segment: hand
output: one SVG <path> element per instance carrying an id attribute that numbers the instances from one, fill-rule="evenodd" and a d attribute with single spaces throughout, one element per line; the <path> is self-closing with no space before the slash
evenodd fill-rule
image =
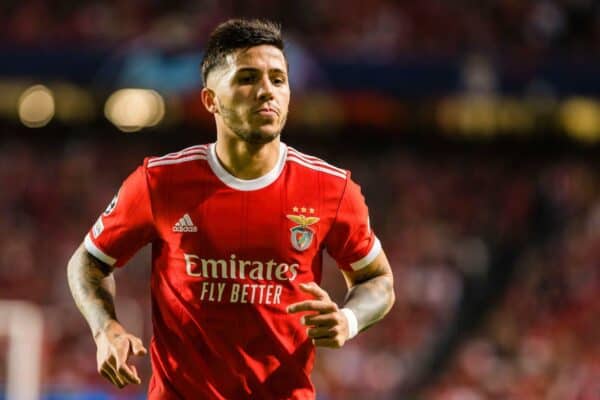
<path id="1" fill-rule="evenodd" d="M 331 300 L 327 292 L 313 282 L 305 284 L 300 284 L 300 289 L 314 296 L 315 300 L 308 300 L 292 304 L 287 307 L 288 313 L 294 313 L 306 311 L 316 311 L 316 313 L 306 315 L 301 318 L 302 323 L 307 326 L 307 334 L 312 340 L 314 345 L 323 347 L 338 348 L 343 346 L 349 335 L 349 331 L 346 318 L 340 311 L 336 303 Z"/>
<path id="2" fill-rule="evenodd" d="M 141 356 L 147 354 L 147 350 L 145 349 L 141 340 L 135 336 L 129 333 L 116 321 L 111 321 L 105 328 L 95 336 L 97 348 L 97 362 L 98 372 L 116 386 L 120 388 L 125 387 L 128 383 L 140 384 L 141 380 L 134 365 L 126 363 L 130 354 Z"/>

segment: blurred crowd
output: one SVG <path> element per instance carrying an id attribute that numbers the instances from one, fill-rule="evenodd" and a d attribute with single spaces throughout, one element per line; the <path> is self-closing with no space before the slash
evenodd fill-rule
<path id="1" fill-rule="evenodd" d="M 146 39 L 168 47 L 195 46 L 202 45 L 213 28 L 229 16 L 267 17 L 282 23 L 287 35 L 315 50 L 338 56 L 365 56 L 377 58 L 419 54 L 454 55 L 470 50 L 508 52 L 520 57 L 534 56 L 552 49 L 583 55 L 597 52 L 600 41 L 600 7 L 595 0 L 502 0 L 474 2 L 465 0 L 454 1 L 424 0 L 414 1 L 374 0 L 367 2 L 357 0 L 335 1 L 305 0 L 288 2 L 269 0 L 188 1 L 180 0 L 168 2 L 138 0 L 122 1 L 113 0 L 76 2 L 65 0 L 49 2 L 41 0 L 8 1 L 0 4 L 0 36 L 5 43 L 23 45 L 54 45 L 117 46 L 133 40 Z"/>
<path id="2" fill-rule="evenodd" d="M 488 314 L 482 327 L 459 347 L 437 385 L 427 391 L 425 399 L 438 400 L 464 399 L 469 400 L 500 399 L 594 400 L 600 398 L 600 262 L 600 198 L 597 169 L 575 164 L 561 166 L 552 171 L 555 179 L 545 182 L 557 205 L 556 217 L 563 220 L 560 229 L 550 234 L 543 244 L 526 248 L 516 265 L 515 281 L 504 294 L 499 304 Z"/>
<path id="3" fill-rule="evenodd" d="M 397 303 L 386 320 L 348 343 L 343 350 L 319 350 L 314 375 L 320 400 L 377 398 L 383 400 L 416 393 L 415 399 L 435 400 L 524 399 L 596 399 L 600 377 L 600 267 L 600 178 L 597 166 L 581 160 L 524 159 L 473 153 L 465 149 L 428 153 L 377 147 L 317 150 L 318 154 L 351 171 L 361 185 L 370 208 L 372 226 L 382 241 L 395 272 Z M 95 348 L 88 329 L 69 296 L 65 270 L 68 259 L 100 212 L 107 206 L 123 178 L 147 155 L 166 153 L 169 149 L 136 139 L 117 144 L 97 139 L 70 139 L 60 143 L 47 140 L 21 140 L 15 137 L 0 143 L 0 299 L 24 299 L 42 307 L 45 323 L 43 373 L 43 387 L 82 391 L 92 387 L 109 388 L 96 373 Z M 146 248 L 117 274 L 117 303 L 120 319 L 148 343 L 151 332 L 148 277 L 150 256 Z M 491 302 L 485 318 L 467 338 L 461 330 L 457 348 L 448 359 L 436 360 L 466 307 L 465 299 L 479 299 Z M 326 261 L 323 286 L 340 302 L 344 296 L 344 282 L 331 260 Z M 493 302 L 485 296 L 500 284 L 494 277 L 507 275 L 509 284 Z M 506 253 L 515 254 L 514 269 L 496 262 Z M 142 377 L 150 376 L 148 359 L 139 362 Z M 0 364 L 5 365 L 6 353 L 0 351 Z M 140 388 L 129 388 L 124 394 L 138 393 Z M 314 153 L 308 145 L 299 149 Z"/>

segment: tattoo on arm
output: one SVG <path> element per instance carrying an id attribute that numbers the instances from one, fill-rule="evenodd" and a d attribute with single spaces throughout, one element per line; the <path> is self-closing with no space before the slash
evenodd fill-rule
<path id="1" fill-rule="evenodd" d="M 365 271 L 357 271 L 346 275 L 349 287 L 344 306 L 350 308 L 355 313 L 358 323 L 359 332 L 366 329 L 383 318 L 390 310 L 395 300 L 392 272 L 385 256 L 377 258 L 370 266 L 365 268 Z"/>
<path id="2" fill-rule="evenodd" d="M 114 308 L 115 285 L 111 267 L 103 263 L 88 253 L 82 245 L 76 251 L 73 255 L 68 264 L 68 282 L 73 297 L 78 308 L 87 321 L 92 331 L 95 338 L 107 323 L 116 319 L 115 306 Z"/>

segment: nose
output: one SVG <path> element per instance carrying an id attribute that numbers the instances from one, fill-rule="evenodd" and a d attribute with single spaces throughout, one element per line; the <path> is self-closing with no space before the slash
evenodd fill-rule
<path id="1" fill-rule="evenodd" d="M 267 101 L 273 99 L 273 85 L 269 77 L 265 74 L 259 82 L 259 84 L 257 92 L 257 96 L 260 101 Z"/>

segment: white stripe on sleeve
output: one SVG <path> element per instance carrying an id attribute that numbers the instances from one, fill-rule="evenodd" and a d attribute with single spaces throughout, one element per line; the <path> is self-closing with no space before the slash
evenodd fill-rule
<path id="1" fill-rule="evenodd" d="M 375 240 L 373 244 L 371 249 L 366 256 L 359 260 L 350 264 L 351 268 L 355 271 L 359 270 L 365 267 L 369 264 L 378 256 L 382 249 L 379 239 L 375 237 Z"/>
<path id="2" fill-rule="evenodd" d="M 93 242 L 89 236 L 89 233 L 85 236 L 84 245 L 87 251 L 95 257 L 101 261 L 111 266 L 115 264 L 117 260 L 114 258 L 108 255 L 98 248 Z"/>

